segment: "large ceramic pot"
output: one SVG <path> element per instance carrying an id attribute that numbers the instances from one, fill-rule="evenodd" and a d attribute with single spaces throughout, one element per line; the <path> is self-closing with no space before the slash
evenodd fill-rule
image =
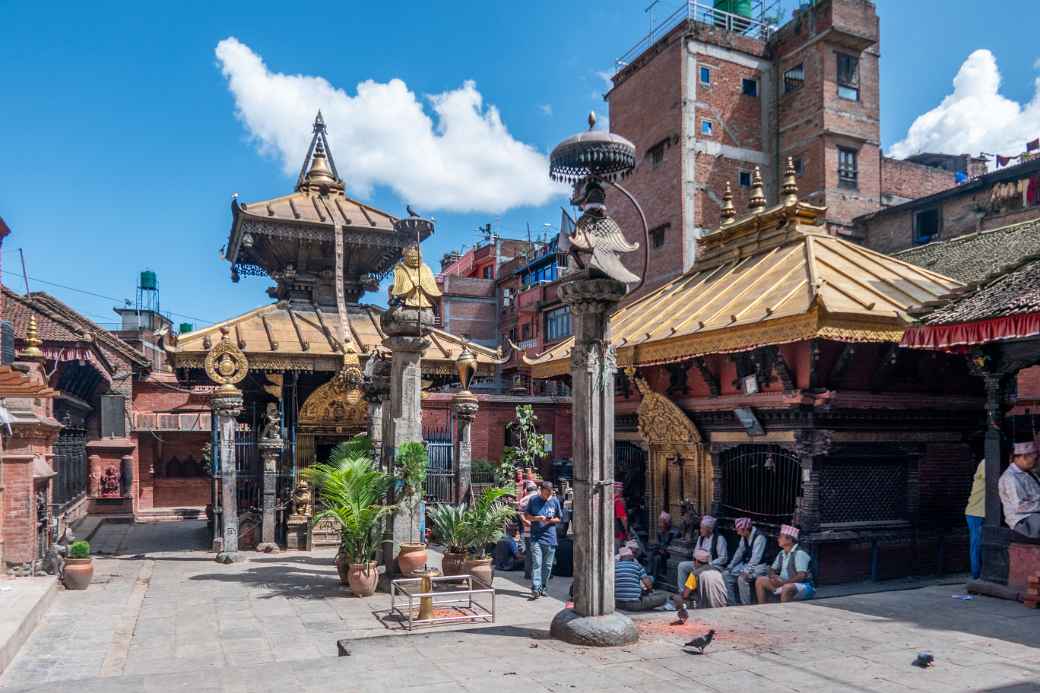
<path id="1" fill-rule="evenodd" d="M 335 563 L 340 581 L 342 585 L 349 585 L 348 577 L 349 567 L 349 561 L 346 555 L 341 551 L 336 554 Z"/>
<path id="2" fill-rule="evenodd" d="M 379 575 L 376 561 L 371 561 L 367 563 L 353 563 L 349 564 L 348 575 L 348 583 L 352 593 L 358 597 L 368 597 L 375 593 L 378 582 Z"/>
<path id="3" fill-rule="evenodd" d="M 488 586 L 492 586 L 493 576 L 492 558 L 486 558 L 482 559 L 466 559 L 463 566 L 465 573 L 473 576 L 485 582 Z"/>
<path id="4" fill-rule="evenodd" d="M 85 590 L 91 582 L 93 576 L 94 570 L 92 558 L 71 558 L 67 559 L 64 567 L 63 580 L 66 589 L 73 590 Z"/>
<path id="5" fill-rule="evenodd" d="M 398 558 L 398 566 L 402 575 L 409 576 L 416 571 L 424 567 L 427 562 L 427 556 L 426 545 L 423 543 L 401 543 Z"/>
<path id="6" fill-rule="evenodd" d="M 464 565 L 466 558 L 465 552 L 456 553 L 452 552 L 445 552 L 443 555 L 441 572 L 445 576 L 453 576 L 467 574 Z"/>

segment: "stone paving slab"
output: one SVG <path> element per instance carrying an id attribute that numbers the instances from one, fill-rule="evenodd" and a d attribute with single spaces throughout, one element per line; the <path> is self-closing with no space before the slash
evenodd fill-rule
<path id="1" fill-rule="evenodd" d="M 4 671 L 11 663 L 22 646 L 30 637 L 37 624 L 44 618 L 57 593 L 57 577 L 44 575 L 39 577 L 29 577 L 15 578 L 0 577 L 0 674 Z"/>
<path id="2" fill-rule="evenodd" d="M 408 633 L 385 617 L 389 596 L 355 599 L 338 583 L 331 552 L 255 555 L 243 563 L 223 567 L 211 560 L 202 523 L 102 527 L 95 539 L 115 555 L 97 559 L 96 583 L 84 592 L 59 592 L 50 613 L 0 680 L 0 687 L 14 691 L 301 691 L 479 691 L 487 693 L 594 690 L 599 691 L 999 691 L 1040 690 L 1040 611 L 982 596 L 967 602 L 950 598 L 964 587 L 941 584 L 917 590 L 855 595 L 797 604 L 730 608 L 694 613 L 691 622 L 681 627 L 669 625 L 675 615 L 659 612 L 637 616 L 642 640 L 629 647 L 607 650 L 577 648 L 548 638 L 547 624 L 563 604 L 570 580 L 554 580 L 548 597 L 532 602 L 519 572 L 496 576 L 498 622 L 494 625 L 441 627 Z M 718 638 L 703 656 L 687 654 L 679 645 L 712 627 Z M 934 652 L 938 665 L 926 671 L 909 665 L 922 648 Z M 339 639 L 349 639 L 351 656 L 336 657 Z"/>

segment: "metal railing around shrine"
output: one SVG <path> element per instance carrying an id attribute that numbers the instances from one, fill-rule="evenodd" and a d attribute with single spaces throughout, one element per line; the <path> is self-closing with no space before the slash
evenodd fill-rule
<path id="1" fill-rule="evenodd" d="M 426 444 L 428 457 L 427 482 L 426 496 L 429 501 L 453 503 L 457 501 L 454 497 L 453 446 L 450 429 L 441 430 L 424 431 L 424 440 Z"/>
<path id="2" fill-rule="evenodd" d="M 724 516 L 749 516 L 755 520 L 773 524 L 787 523 L 791 521 L 801 489 L 801 468 L 799 459 L 794 453 L 776 445 L 740 445 L 732 449 L 722 452 L 720 456 L 721 488 L 721 506 Z"/>

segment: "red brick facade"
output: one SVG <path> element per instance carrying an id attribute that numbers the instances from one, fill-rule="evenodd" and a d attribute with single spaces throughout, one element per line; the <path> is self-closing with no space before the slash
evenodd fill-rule
<path id="1" fill-rule="evenodd" d="M 889 206 L 927 196 L 954 187 L 955 181 L 953 172 L 908 161 L 883 157 L 881 161 L 881 179 L 882 205 Z"/>

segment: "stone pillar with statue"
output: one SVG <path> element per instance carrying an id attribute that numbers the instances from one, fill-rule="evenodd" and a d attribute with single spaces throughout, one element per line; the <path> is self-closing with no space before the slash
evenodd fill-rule
<path id="1" fill-rule="evenodd" d="M 263 468 L 263 492 L 261 530 L 261 540 L 255 549 L 259 552 L 270 553 L 279 551 L 275 533 L 276 515 L 277 473 L 283 447 L 283 440 L 281 436 L 281 422 L 277 403 L 269 403 L 266 408 L 265 421 L 258 444 Z"/>
<path id="2" fill-rule="evenodd" d="M 467 345 L 457 358 L 456 365 L 461 389 L 453 397 L 452 402 L 457 425 L 453 454 L 454 499 L 457 504 L 469 502 L 471 495 L 472 461 L 471 430 L 479 408 L 479 403 L 476 396 L 469 389 L 477 369 L 477 359 Z"/>
<path id="3" fill-rule="evenodd" d="M 405 249 L 402 260 L 395 265 L 392 284 L 389 290 L 389 308 L 382 316 L 381 324 L 385 337 L 382 344 L 392 352 L 389 383 L 389 405 L 382 414 L 389 419 L 388 431 L 383 441 L 384 451 L 390 470 L 399 448 L 406 443 L 423 441 L 421 418 L 421 355 L 431 343 L 428 335 L 434 323 L 434 301 L 441 295 L 430 269 L 422 261 L 419 247 L 417 243 Z M 394 553 L 399 562 L 402 553 L 417 554 L 409 557 L 409 565 L 417 561 L 425 563 L 425 537 L 414 535 L 412 516 L 418 511 L 422 498 L 413 495 L 396 498 L 399 508 L 389 519 L 392 544 L 385 542 L 383 559 L 387 577 L 395 573 Z M 433 222 L 420 217 L 413 216 L 397 221 L 397 231 L 414 232 L 417 239 L 433 233 Z"/>
<path id="4" fill-rule="evenodd" d="M 566 239 L 573 266 L 560 285 L 560 299 L 570 307 L 574 329 L 574 346 L 571 353 L 573 416 L 574 496 L 574 607 L 557 613 L 549 627 L 553 636 L 570 643 L 589 646 L 624 645 L 638 640 L 638 633 L 630 618 L 615 611 L 614 597 L 613 494 L 614 405 L 615 353 L 610 341 L 610 317 L 630 284 L 643 282 L 623 265 L 620 256 L 638 249 L 639 245 L 629 243 L 617 223 L 606 212 L 605 184 L 613 187 L 628 197 L 642 216 L 638 203 L 614 181 L 631 170 L 635 162 L 635 146 L 618 135 L 594 130 L 595 118 L 590 113 L 589 130 L 564 140 L 551 152 L 550 177 L 574 184 L 573 203 L 583 210 L 571 235 Z M 643 219 L 645 275 L 647 230 Z"/>
<path id="5" fill-rule="evenodd" d="M 249 367 L 247 359 L 238 347 L 229 339 L 227 329 L 223 328 L 221 341 L 214 345 L 206 356 L 205 369 L 209 378 L 220 386 L 211 397 L 212 412 L 218 423 L 219 455 L 221 478 L 221 540 L 216 558 L 217 562 L 230 563 L 240 560 L 239 547 L 239 520 L 237 503 L 236 440 L 237 418 L 243 407 L 242 393 L 235 385 L 246 377 Z"/>

